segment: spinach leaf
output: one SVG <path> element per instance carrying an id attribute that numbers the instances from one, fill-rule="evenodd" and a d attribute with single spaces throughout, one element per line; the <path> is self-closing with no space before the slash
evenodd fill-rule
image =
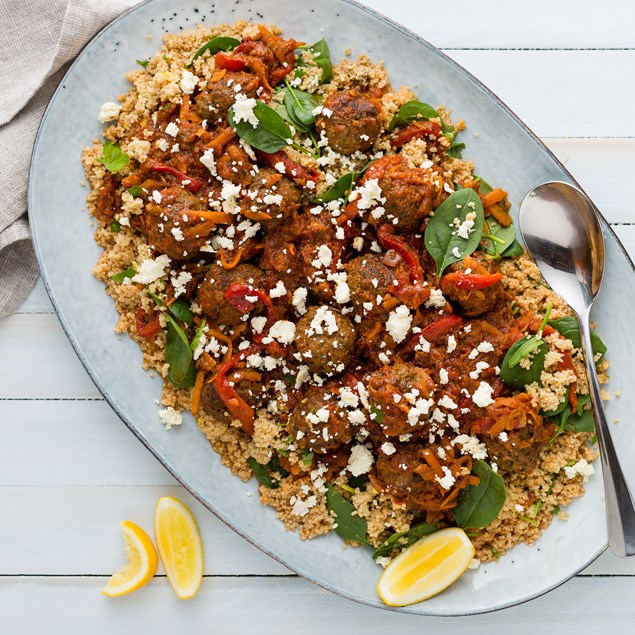
<path id="1" fill-rule="evenodd" d="M 137 59 L 136 62 L 138 64 L 144 68 L 144 69 L 147 68 L 148 64 L 149 64 L 149 60 L 145 60 Z"/>
<path id="2" fill-rule="evenodd" d="M 398 549 L 401 551 L 409 547 L 421 538 L 434 532 L 438 529 L 437 524 L 429 524 L 424 522 L 413 526 L 407 531 L 403 532 L 395 532 L 378 547 L 375 550 L 372 555 L 373 559 L 389 556 L 394 550 Z"/>
<path id="3" fill-rule="evenodd" d="M 194 336 L 190 345 L 190 348 L 193 354 L 198 346 L 198 345 L 206 325 L 206 318 L 203 318 Z"/>
<path id="4" fill-rule="evenodd" d="M 260 100 L 257 100 L 253 112 L 258 121 L 258 125 L 254 128 L 250 122 L 244 121 L 236 122 L 233 105 L 228 112 L 228 121 L 239 137 L 243 139 L 250 145 L 267 153 L 274 153 L 292 143 L 292 135 L 289 127 L 280 114 Z"/>
<path id="5" fill-rule="evenodd" d="M 483 231 L 484 215 L 483 209 L 479 196 L 470 187 L 456 191 L 452 194 L 435 210 L 434 214 L 428 221 L 425 232 L 425 245 L 427 250 L 434 259 L 437 266 L 437 276 L 441 276 L 446 267 L 453 263 L 460 261 L 466 256 L 471 254 L 479 245 Z M 473 226 L 467 235 L 467 239 L 459 236 L 458 227 L 467 220 L 468 215 L 472 215 Z M 453 254 L 458 249 L 460 257 Z"/>
<path id="6" fill-rule="evenodd" d="M 127 189 L 127 191 L 135 198 L 139 197 L 144 189 L 140 186 L 133 186 Z"/>
<path id="7" fill-rule="evenodd" d="M 247 459 L 249 465 L 258 481 L 262 484 L 271 489 L 278 489 L 280 484 L 278 478 L 274 477 L 271 473 L 278 473 L 282 479 L 288 476 L 288 472 L 281 467 L 277 455 L 276 455 L 266 464 L 259 464 L 252 456 Z"/>
<path id="8" fill-rule="evenodd" d="M 479 485 L 469 485 L 461 496 L 454 510 L 454 517 L 459 527 L 481 528 L 487 526 L 497 517 L 505 502 L 506 496 L 503 478 L 492 469 L 488 464 L 481 460 L 477 460 L 474 464 L 473 471 L 480 479 Z"/>
<path id="9" fill-rule="evenodd" d="M 177 300 L 168 306 L 169 311 L 178 319 L 184 322 L 189 323 L 193 323 L 193 315 L 189 306 L 185 300 Z"/>
<path id="10" fill-rule="evenodd" d="M 500 377 L 505 384 L 518 390 L 522 390 L 528 385 L 534 382 L 539 382 L 544 367 L 544 363 L 547 347 L 545 341 L 534 336 L 527 336 L 518 340 L 510 347 L 505 356 L 500 368 Z M 520 360 L 535 351 L 535 353 L 531 361 L 530 367 L 527 370 L 519 365 Z"/>
<path id="11" fill-rule="evenodd" d="M 196 52 L 192 58 L 191 61 L 185 64 L 185 68 L 191 68 L 195 60 L 202 56 L 206 51 L 210 51 L 210 55 L 214 55 L 221 51 L 229 51 L 237 47 L 240 43 L 240 41 L 231 37 L 217 35 L 215 36 L 200 48 Z"/>
<path id="12" fill-rule="evenodd" d="M 132 278 L 137 272 L 136 267 L 132 266 L 127 269 L 121 272 L 110 277 L 113 281 L 117 283 L 121 283 L 127 278 Z"/>
<path id="13" fill-rule="evenodd" d="M 110 232 L 113 233 L 119 233 L 121 230 L 121 225 L 117 220 L 113 219 L 111 222 L 110 227 Z"/>
<path id="14" fill-rule="evenodd" d="M 358 489 L 364 492 L 365 486 L 369 480 L 368 476 L 365 474 L 357 476 L 352 476 L 348 481 L 348 485 L 353 489 Z"/>
<path id="15" fill-rule="evenodd" d="M 356 513 L 353 505 L 339 494 L 331 484 L 326 484 L 327 490 L 326 496 L 328 509 L 335 515 L 336 526 L 335 531 L 339 536 L 345 540 L 356 541 L 368 545 L 370 545 L 366 538 L 367 526 L 365 519 L 361 517 Z"/>
<path id="16" fill-rule="evenodd" d="M 577 320 L 574 316 L 566 316 L 548 322 L 548 324 L 554 328 L 566 338 L 572 341 L 576 348 L 581 348 L 581 339 L 579 327 Z M 591 329 L 591 338 L 593 354 L 594 356 L 599 353 L 601 357 L 606 353 L 607 348 L 601 339 L 593 329 Z"/>
<path id="17" fill-rule="evenodd" d="M 302 460 L 305 466 L 311 466 L 313 462 L 314 454 L 313 452 L 305 448 L 301 452 Z"/>
<path id="18" fill-rule="evenodd" d="M 376 160 L 371 160 L 359 171 L 350 172 L 338 178 L 336 182 L 320 196 L 318 198 L 319 201 L 327 203 L 337 199 L 345 199 L 350 192 L 357 181 L 374 162 Z"/>
<path id="19" fill-rule="evenodd" d="M 113 144 L 106 140 L 103 147 L 102 155 L 98 160 L 104 165 L 107 170 L 114 173 L 120 170 L 128 164 L 129 160 L 129 155 L 123 152 L 118 146 Z"/>
<path id="20" fill-rule="evenodd" d="M 374 415 L 374 421 L 379 425 L 381 424 L 384 418 L 385 414 L 379 407 L 371 403 L 370 408 L 371 415 Z"/>
<path id="21" fill-rule="evenodd" d="M 332 74 L 332 65 L 329 48 L 325 40 L 322 39 L 306 48 L 313 54 L 314 60 L 316 64 L 322 71 L 320 82 L 322 84 L 327 83 L 331 80 Z"/>
<path id="22" fill-rule="evenodd" d="M 516 233 L 513 225 L 505 227 L 498 222 L 494 217 L 490 216 L 487 220 L 489 230 L 487 234 L 483 234 L 481 245 L 485 252 L 489 255 L 496 258 L 501 257 L 513 244 L 516 238 Z"/>
<path id="23" fill-rule="evenodd" d="M 313 115 L 313 110 L 320 105 L 321 101 L 320 97 L 301 90 L 293 89 L 287 82 L 287 87 L 284 93 L 284 106 L 290 122 L 299 130 L 303 132 L 308 132 L 316 121 L 317 115 Z"/>
<path id="24" fill-rule="evenodd" d="M 524 253 L 524 249 L 522 245 L 515 239 L 512 243 L 501 255 L 502 258 L 514 258 L 519 256 Z"/>
<path id="25" fill-rule="evenodd" d="M 192 362 L 192 353 L 188 339 L 184 332 L 171 315 L 166 314 L 167 320 L 167 332 L 165 350 L 165 359 L 169 366 L 168 377 L 172 383 L 180 387 L 187 387 L 193 385 L 196 375 L 196 370 L 195 366 Z"/>
<path id="26" fill-rule="evenodd" d="M 578 395 L 578 409 L 574 414 L 568 401 L 564 401 L 564 408 L 555 410 L 556 416 L 552 416 L 552 413 L 544 413 L 549 420 L 557 426 L 556 432 L 548 443 L 550 443 L 564 431 L 566 430 L 578 432 L 584 432 L 593 433 L 595 430 L 595 423 L 592 411 L 584 408 L 590 398 L 588 395 Z"/>
<path id="27" fill-rule="evenodd" d="M 452 137 L 451 141 L 451 145 L 447 152 L 447 155 L 453 158 L 462 158 L 462 152 L 466 146 L 464 143 L 457 143 Z"/>
<path id="28" fill-rule="evenodd" d="M 387 129 L 390 133 L 397 125 L 407 125 L 419 119 L 429 120 L 435 118 L 441 119 L 439 113 L 429 105 L 415 100 L 405 103 L 393 117 Z"/>

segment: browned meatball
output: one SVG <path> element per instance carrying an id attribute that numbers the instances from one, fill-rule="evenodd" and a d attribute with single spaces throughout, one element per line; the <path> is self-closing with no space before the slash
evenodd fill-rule
<path id="1" fill-rule="evenodd" d="M 229 108 L 234 102 L 238 92 L 254 98 L 259 85 L 256 77 L 250 73 L 242 72 L 228 72 L 216 81 L 210 81 L 207 86 L 195 99 L 194 110 L 202 119 L 215 120 L 225 116 Z"/>
<path id="2" fill-rule="evenodd" d="M 214 223 L 205 220 L 195 214 L 195 210 L 206 210 L 207 203 L 181 187 L 175 186 L 160 190 L 160 204 L 151 199 L 147 204 L 141 222 L 149 243 L 152 247 L 174 259 L 189 258 L 196 255 L 207 240 L 209 235 L 214 227 Z"/>
<path id="3" fill-rule="evenodd" d="M 369 377 L 367 384 L 371 402 L 380 412 L 371 425 L 372 433 L 394 436 L 408 432 L 413 432 L 416 427 L 420 428 L 427 423 L 427 415 L 424 409 L 418 418 L 409 418 L 409 412 L 419 399 L 428 399 L 435 389 L 435 384 L 427 371 L 412 364 L 398 361 L 394 365 L 381 367 Z M 409 399 L 405 394 L 411 395 Z"/>
<path id="4" fill-rule="evenodd" d="M 260 221 L 265 232 L 277 229 L 289 216 L 297 211 L 300 205 L 301 191 L 290 179 L 276 171 L 269 168 L 261 168 L 247 190 L 247 195 L 241 200 L 241 208 L 256 213 L 265 213 L 271 216 L 270 220 Z"/>
<path id="5" fill-rule="evenodd" d="M 355 90 L 333 92 L 324 102 L 324 108 L 333 112 L 330 116 L 320 115 L 316 123 L 317 131 L 324 131 L 332 149 L 343 154 L 351 154 L 357 151 L 365 151 L 372 147 L 381 130 L 381 106 L 380 102 L 366 94 L 361 94 Z"/>
<path id="6" fill-rule="evenodd" d="M 399 286 L 399 281 L 406 273 L 405 266 L 401 263 L 394 267 L 390 267 L 381 261 L 385 257 L 380 254 L 369 253 L 363 256 L 359 256 L 346 263 L 347 280 L 350 291 L 351 300 L 358 312 L 362 312 L 367 315 L 378 310 L 377 300 L 378 296 L 383 296 L 390 292 L 395 292 Z M 373 304 L 373 310 L 363 305 Z"/>
<path id="7" fill-rule="evenodd" d="M 337 405 L 337 393 L 330 388 L 313 386 L 306 391 L 302 398 L 290 414 L 287 425 L 287 431 L 293 436 L 299 447 L 323 454 L 337 449 L 340 445 L 349 443 L 352 439 L 353 430 L 345 411 Z"/>
<path id="8" fill-rule="evenodd" d="M 243 263 L 232 269 L 227 270 L 217 264 L 212 265 L 198 289 L 198 301 L 204 313 L 216 323 L 231 326 L 235 326 L 241 323 L 243 314 L 225 299 L 225 293 L 230 286 L 236 283 L 248 284 L 256 288 L 260 286 L 261 278 L 261 273 L 259 269 L 251 264 Z M 255 312 L 261 305 L 256 304 Z"/>
<path id="9" fill-rule="evenodd" d="M 338 311 L 327 306 L 310 307 L 305 315 L 296 324 L 295 347 L 302 357 L 302 361 L 307 364 L 312 371 L 317 373 L 342 372 L 350 360 L 355 338 L 355 330 L 350 320 Z"/>
<path id="10" fill-rule="evenodd" d="M 441 290 L 461 314 L 471 317 L 480 315 L 489 311 L 495 307 L 499 299 L 506 295 L 500 282 L 502 276 L 494 264 L 487 261 L 475 252 L 474 256 L 466 257 L 462 262 L 451 265 L 441 281 Z"/>
<path id="11" fill-rule="evenodd" d="M 231 417 L 228 412 L 224 403 L 219 397 L 213 382 L 205 384 L 201 393 L 201 407 L 205 413 L 211 416 L 218 421 L 230 421 Z M 262 404 L 266 393 L 263 385 L 252 381 L 236 381 L 235 388 L 239 396 L 250 406 L 257 408 Z"/>
<path id="12" fill-rule="evenodd" d="M 392 226 L 399 234 L 419 230 L 424 218 L 430 214 L 436 201 L 437 187 L 430 171 L 418 168 L 409 168 L 405 158 L 400 155 L 393 155 L 379 159 L 370 166 L 362 178 L 360 185 L 362 186 L 372 180 L 376 180 L 384 200 L 379 208 L 372 208 L 365 216 L 366 220 L 376 226 L 388 222 L 393 223 L 396 218 L 398 222 Z M 353 200 L 348 204 L 357 207 L 357 200 Z"/>

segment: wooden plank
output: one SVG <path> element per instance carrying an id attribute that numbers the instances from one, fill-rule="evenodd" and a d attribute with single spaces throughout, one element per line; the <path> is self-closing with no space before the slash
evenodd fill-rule
<path id="1" fill-rule="evenodd" d="M 123 564 L 124 555 L 118 522 L 129 519 L 143 527 L 152 535 L 154 507 L 159 497 L 169 495 L 178 497 L 188 505 L 198 522 L 205 550 L 207 572 L 218 575 L 263 574 L 290 574 L 287 569 L 245 541 L 204 508 L 180 486 L 165 486 L 156 487 L 0 487 L 0 544 L 4 545 L 0 562 L 0 575 L 63 575 L 109 575 Z"/>
<path id="2" fill-rule="evenodd" d="M 156 578 L 146 587 L 132 595 L 115 599 L 106 598 L 99 593 L 105 582 L 103 578 L 26 578 L 0 578 L 0 613 L 3 617 L 3 629 L 8 633 L 37 633 L 84 632 L 89 628 L 92 635 L 129 632 L 132 624 L 142 625 L 141 631 L 149 633 L 212 632 L 227 635 L 242 635 L 256 631 L 261 635 L 300 633 L 304 635 L 321 635 L 327 630 L 334 633 L 363 633 L 367 635 L 383 635 L 395 632 L 405 635 L 427 632 L 456 633 L 465 631 L 493 635 L 533 635 L 542 629 L 564 634 L 581 633 L 589 635 L 617 632 L 629 633 L 635 613 L 632 600 L 635 589 L 635 578 L 576 578 L 541 598 L 512 608 L 488 614 L 454 618 L 425 617 L 375 609 L 343 599 L 298 578 L 205 579 L 198 596 L 188 602 L 178 601 L 165 578 Z"/>
<path id="3" fill-rule="evenodd" d="M 243 540 L 195 500 L 182 488 L 176 485 L 146 486 L 96 486 L 22 486 L 0 487 L 0 505 L 3 511 L 0 521 L 0 544 L 11 545 L 11 549 L 5 549 L 0 560 L 0 575 L 89 575 L 107 575 L 120 565 L 121 554 L 118 524 L 121 520 L 130 519 L 151 532 L 154 507 L 159 496 L 173 495 L 182 499 L 190 507 L 198 522 L 205 547 L 208 573 L 219 575 L 262 574 L 287 574 L 285 568 Z M 635 561 L 618 559 L 606 553 L 584 573 L 595 575 L 635 575 Z M 41 532 L 46 527 L 46 541 Z"/>
<path id="4" fill-rule="evenodd" d="M 504 2 L 500 0 L 482 0 L 477 3 L 470 0 L 455 0 L 450 7 L 439 10 L 421 5 L 411 0 L 362 0 L 364 4 L 406 26 L 439 47 L 456 48 L 626 48 L 635 46 L 635 34 L 631 26 L 635 23 L 635 6 L 631 3 L 615 0 L 603 3 L 601 11 L 593 0 L 554 2 L 550 0 L 534 0 L 530 3 Z"/>

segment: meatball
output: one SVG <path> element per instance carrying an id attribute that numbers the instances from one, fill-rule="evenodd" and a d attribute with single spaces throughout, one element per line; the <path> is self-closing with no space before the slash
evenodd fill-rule
<path id="1" fill-rule="evenodd" d="M 334 92 L 324 101 L 324 108 L 332 112 L 331 116 L 320 115 L 316 123 L 317 131 L 323 131 L 328 139 L 330 147 L 341 154 L 351 154 L 357 151 L 365 151 L 371 148 L 381 130 L 381 118 L 382 110 L 380 102 L 366 94 L 361 94 L 356 90 Z"/>
<path id="2" fill-rule="evenodd" d="M 388 222 L 392 223 L 395 231 L 401 233 L 413 232 L 419 229 L 424 219 L 433 209 L 437 195 L 436 180 L 431 171 L 419 168 L 409 168 L 405 158 L 399 154 L 380 158 L 369 167 L 359 183 L 363 186 L 372 180 L 376 180 L 383 200 L 379 208 L 371 209 L 365 220 L 376 226 Z M 359 208 L 358 198 L 348 204 Z"/>
<path id="3" fill-rule="evenodd" d="M 259 85 L 256 77 L 250 73 L 242 72 L 227 72 L 219 79 L 208 83 L 206 88 L 196 97 L 193 109 L 202 119 L 214 120 L 226 116 L 228 109 L 235 101 L 238 92 L 246 95 L 251 98 L 255 97 Z"/>
<path id="4" fill-rule="evenodd" d="M 466 257 L 462 262 L 451 265 L 441 281 L 441 290 L 449 299 L 459 312 L 466 316 L 473 317 L 487 312 L 494 308 L 500 298 L 504 297 L 505 293 L 500 281 L 503 277 L 493 264 L 487 262 L 482 256 L 476 255 Z"/>
<path id="5" fill-rule="evenodd" d="M 200 404 L 203 411 L 218 421 L 230 421 L 231 417 L 228 412 L 224 403 L 218 395 L 214 383 L 210 382 L 203 387 Z M 257 408 L 262 404 L 265 396 L 265 389 L 262 384 L 252 381 L 243 381 L 237 380 L 235 386 L 236 392 L 246 403 L 252 407 Z"/>
<path id="6" fill-rule="evenodd" d="M 435 385 L 427 370 L 421 369 L 413 364 L 397 361 L 394 365 L 384 366 L 373 373 L 369 378 L 367 384 L 371 402 L 380 414 L 376 416 L 371 426 L 371 431 L 375 434 L 389 436 L 394 436 L 409 432 L 413 432 L 419 423 L 419 428 L 427 423 L 427 409 L 417 402 L 421 400 L 427 400 L 434 391 Z M 418 413 L 416 418 L 411 413 L 411 409 Z"/>
<path id="7" fill-rule="evenodd" d="M 269 232 L 278 228 L 287 218 L 298 210 L 300 205 L 301 191 L 292 180 L 269 168 L 261 168 L 248 188 L 246 196 L 242 199 L 241 206 L 244 210 L 257 213 L 265 213 L 271 216 L 270 220 L 261 221 L 264 230 Z"/>
<path id="8" fill-rule="evenodd" d="M 216 163 L 218 176 L 235 184 L 243 186 L 249 184 L 253 178 L 254 166 L 244 149 L 236 143 L 229 143 L 226 147 Z"/>
<path id="9" fill-rule="evenodd" d="M 157 203 L 152 200 L 146 204 L 145 212 L 141 219 L 142 227 L 147 236 L 148 242 L 157 250 L 176 260 L 195 256 L 206 242 L 214 226 L 213 222 L 207 221 L 193 213 L 195 210 L 206 211 L 207 204 L 189 191 L 177 186 L 173 186 L 160 191 L 161 203 Z"/>
<path id="10" fill-rule="evenodd" d="M 350 361 L 355 339 L 355 330 L 350 320 L 339 312 L 327 306 L 310 307 L 306 314 L 299 320 L 296 326 L 295 347 L 311 370 L 316 373 L 341 372 Z"/>
<path id="11" fill-rule="evenodd" d="M 343 444 L 349 443 L 353 436 L 353 429 L 345 411 L 337 405 L 337 395 L 334 388 L 314 386 L 308 389 L 289 416 L 287 430 L 293 437 L 300 448 L 323 454 L 331 452 Z"/>
<path id="12" fill-rule="evenodd" d="M 236 283 L 248 284 L 254 287 L 259 287 L 261 279 L 261 271 L 251 264 L 243 263 L 232 269 L 227 270 L 217 264 L 212 265 L 198 289 L 198 301 L 203 312 L 216 323 L 231 326 L 235 326 L 241 323 L 243 314 L 225 299 L 225 293 L 230 286 Z"/>
<path id="13" fill-rule="evenodd" d="M 369 310 L 362 305 L 372 303 L 374 307 L 373 311 L 377 309 L 377 297 L 385 295 L 390 292 L 394 292 L 399 286 L 399 281 L 404 275 L 408 275 L 405 266 L 402 262 L 395 267 L 390 267 L 382 262 L 383 256 L 379 254 L 369 253 L 363 256 L 359 256 L 346 263 L 347 281 L 350 291 L 351 300 L 358 312 L 368 314 Z"/>

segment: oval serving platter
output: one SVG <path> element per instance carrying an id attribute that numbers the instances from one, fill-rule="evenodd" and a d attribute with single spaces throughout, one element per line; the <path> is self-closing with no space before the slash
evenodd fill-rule
<path id="1" fill-rule="evenodd" d="M 280 25 L 287 36 L 310 42 L 326 37 L 334 60 L 342 58 L 345 48 L 385 63 L 393 86 L 412 85 L 422 102 L 447 105 L 479 135 L 470 137 L 465 157 L 475 161 L 477 173 L 508 190 L 510 200 L 517 203 L 530 188 L 546 180 L 576 181 L 514 114 L 471 75 L 429 43 L 377 13 L 348 0 L 297 3 L 292 0 L 238 0 L 220 3 L 198 0 L 147 0 L 116 19 L 93 39 L 74 62 L 50 102 L 39 131 L 32 159 L 29 192 L 29 212 L 37 255 L 45 284 L 65 331 L 92 380 L 128 427 L 187 489 L 210 510 L 249 541 L 308 580 L 353 600 L 386 609 L 374 590 L 382 569 L 372 560 L 368 549 L 345 549 L 335 534 L 304 542 L 295 534 L 285 531 L 272 509 L 260 505 L 255 479 L 245 484 L 222 465 L 190 414 L 180 428 L 167 432 L 160 424 L 155 402 L 161 393 L 161 380 L 142 371 L 139 347 L 127 338 L 119 340 L 113 329 L 118 317 L 112 302 L 90 273 L 101 252 L 92 239 L 93 228 L 86 211 L 80 151 L 102 132 L 96 116 L 101 104 L 129 90 L 123 73 L 134 68 L 136 59 L 144 59 L 157 52 L 163 35 L 203 24 L 232 22 L 240 18 Z M 586 495 L 569 506 L 569 522 L 555 522 L 532 548 L 522 544 L 500 560 L 467 572 L 447 591 L 423 603 L 397 610 L 421 615 L 464 615 L 496 610 L 531 599 L 559 585 L 590 563 L 607 546 L 601 477 L 599 473 L 589 482 Z M 633 298 L 622 291 L 635 283 L 633 265 L 606 222 L 607 268 L 605 282 L 594 317 L 609 348 L 612 377 L 627 378 L 635 371 L 635 343 L 619 318 L 635 310 Z M 635 391 L 626 391 L 622 398 L 607 404 L 609 421 L 635 410 Z M 622 455 L 635 442 L 635 431 L 619 426 L 613 436 Z M 635 462 L 624 466 L 630 483 L 635 483 Z"/>

